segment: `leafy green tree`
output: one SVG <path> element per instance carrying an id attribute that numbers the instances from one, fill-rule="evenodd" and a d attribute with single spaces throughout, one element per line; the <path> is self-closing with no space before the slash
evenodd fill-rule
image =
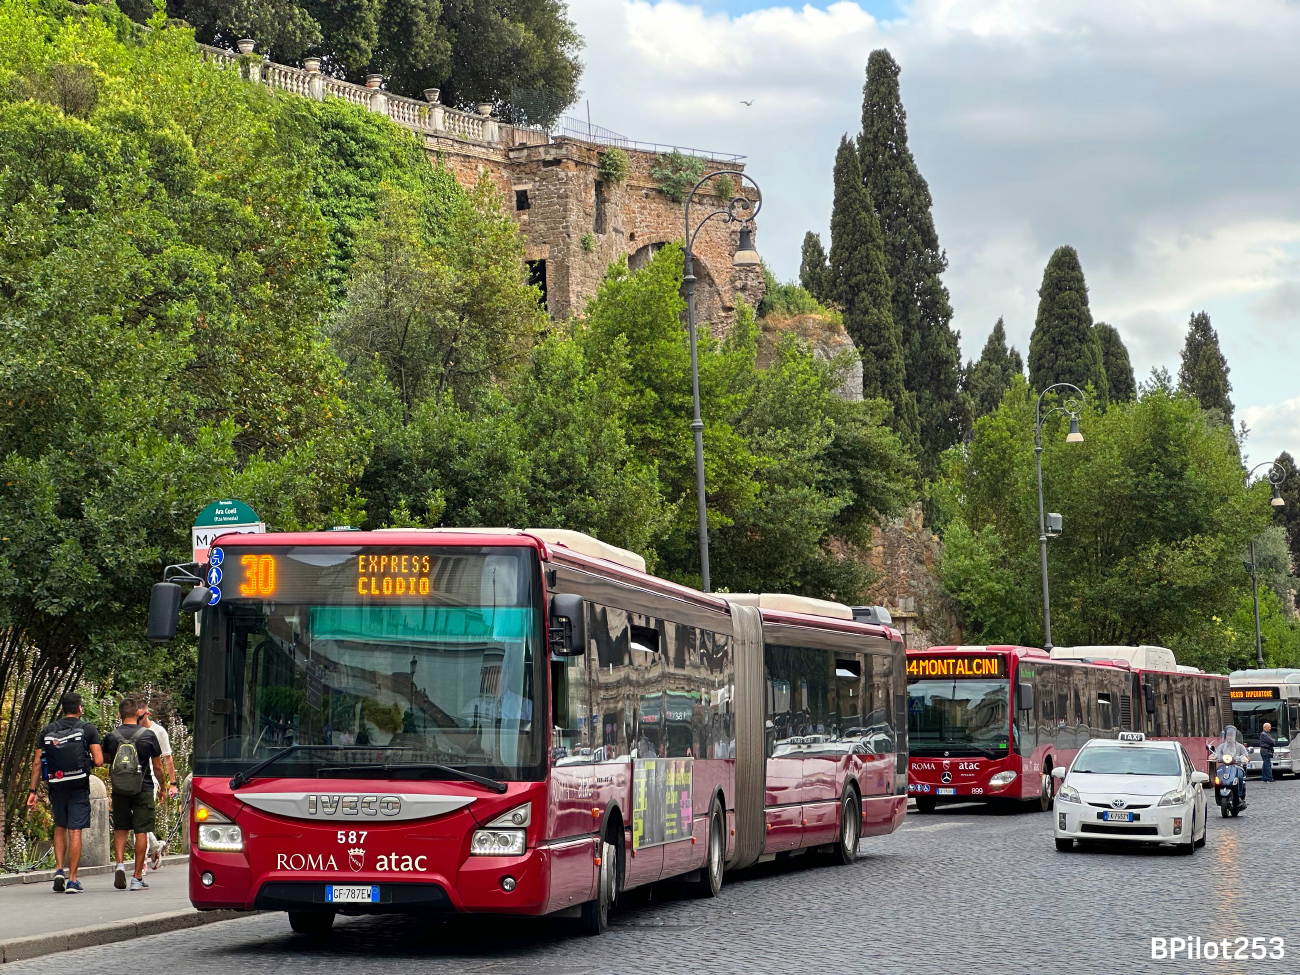
<path id="1" fill-rule="evenodd" d="M 799 276 L 799 284 L 817 300 L 824 303 L 832 300 L 828 288 L 828 278 L 829 274 L 827 257 L 819 234 L 809 231 L 804 238 L 801 251 L 801 262 Z"/>
<path id="2" fill-rule="evenodd" d="M 784 283 L 778 280 L 764 264 L 762 270 L 764 281 L 764 294 L 756 310 L 756 314 L 760 319 L 772 316 L 785 317 L 803 315 L 816 315 L 838 321 L 837 313 L 825 307 L 801 285 L 794 283 Z"/>
<path id="3" fill-rule="evenodd" d="M 833 301 L 842 311 L 845 328 L 862 353 L 864 397 L 886 399 L 893 408 L 892 426 L 909 446 L 918 444 L 919 432 L 915 400 L 905 385 L 905 366 L 891 306 L 891 287 L 886 268 L 880 226 L 861 175 L 858 156 L 847 137 L 842 137 L 834 169 L 834 198 L 831 223 L 832 244 L 829 259 L 829 289 Z"/>
<path id="4" fill-rule="evenodd" d="M 978 360 L 966 369 L 965 391 L 970 398 L 972 418 L 977 419 L 994 411 L 1012 382 L 1013 377 L 1023 375 L 1024 366 L 1021 354 L 1013 347 L 1008 347 L 1004 322 L 1001 316 L 995 324 Z"/>
<path id="5" fill-rule="evenodd" d="M 1230 370 L 1219 345 L 1217 333 L 1212 327 L 1209 316 L 1203 311 L 1191 315 L 1178 375 L 1179 389 L 1192 395 L 1206 411 L 1215 411 L 1230 428 L 1233 422 L 1234 407 L 1230 397 L 1232 386 L 1228 378 Z"/>
<path id="6" fill-rule="evenodd" d="M 419 197 L 393 189 L 382 194 L 376 218 L 360 230 L 346 301 L 337 316 L 334 335 L 340 352 L 349 364 L 375 356 L 398 392 L 407 419 L 416 403 L 452 390 L 464 404 L 493 379 L 506 379 L 520 370 L 546 320 L 535 289 L 527 284 L 521 239 L 487 180 L 482 181 L 472 196 L 461 195 L 449 212 L 426 212 Z M 454 176 L 442 169 L 439 179 L 454 183 Z"/>
<path id="7" fill-rule="evenodd" d="M 1099 322 L 1093 327 L 1101 346 L 1103 369 L 1106 375 L 1110 400 L 1117 402 L 1128 402 L 1136 399 L 1137 391 L 1134 373 L 1127 350 L 1116 328 L 1104 322 Z"/>
<path id="8" fill-rule="evenodd" d="M 959 395 L 960 360 L 959 335 L 950 326 L 952 314 L 948 291 L 939 278 L 948 265 L 945 253 L 941 250 L 931 211 L 933 199 L 908 147 L 906 119 L 899 88 L 899 66 L 886 49 L 877 49 L 869 55 L 863 94 L 862 127 L 858 142 L 860 167 L 883 234 L 885 268 L 892 286 L 891 301 L 894 322 L 900 337 L 906 372 L 906 387 L 916 401 L 922 467 L 928 474 L 937 470 L 939 455 L 960 438 L 965 421 L 966 401 Z"/>
<path id="9" fill-rule="evenodd" d="M 1109 400 L 1109 389 L 1099 337 L 1093 328 L 1083 271 L 1073 246 L 1058 247 L 1047 263 L 1039 293 L 1040 298 L 1034 331 L 1031 336 L 1028 360 L 1030 387 L 1040 391 L 1057 382 L 1069 382 L 1086 391 L 1090 386 L 1102 406 Z"/>
<path id="10" fill-rule="evenodd" d="M 1053 417 L 1044 430 L 1044 488 L 1048 506 L 1064 515 L 1065 532 L 1049 546 L 1054 642 L 1061 645 L 1156 644 L 1174 648 L 1181 662 L 1218 670 L 1227 662 L 1209 621 L 1234 609 L 1250 588 L 1240 557 L 1249 539 L 1269 525 L 1267 493 L 1245 487 L 1230 430 L 1209 420 L 1191 397 L 1156 388 L 1134 403 L 1087 404 L 1081 419 L 1086 438 L 1082 444 L 1066 444 L 1064 418 Z M 980 640 L 1036 643 L 1042 639 L 1033 431 L 1036 394 L 1017 376 L 996 411 L 978 421 L 969 448 L 949 455 L 938 495 L 949 517 L 942 579 L 966 612 L 967 624 Z"/>

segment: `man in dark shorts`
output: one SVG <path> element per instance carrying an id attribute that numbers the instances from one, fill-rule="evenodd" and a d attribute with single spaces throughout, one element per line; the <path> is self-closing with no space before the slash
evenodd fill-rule
<path id="1" fill-rule="evenodd" d="M 82 700 L 79 694 L 68 691 L 60 700 L 61 717 L 44 728 L 41 733 L 40 744 L 33 767 L 27 805 L 34 809 L 38 800 L 37 784 L 41 777 L 46 778 L 55 828 L 53 841 L 56 863 L 53 891 L 61 893 L 80 893 L 82 889 L 77 873 L 82 850 L 82 830 L 90 827 L 90 802 L 89 779 L 92 767 L 104 764 L 100 736 L 95 726 L 82 720 Z"/>
<path id="2" fill-rule="evenodd" d="M 138 724 L 138 703 L 128 696 L 119 703 L 119 712 L 122 722 L 104 741 L 103 750 L 109 766 L 112 789 L 111 809 L 115 854 L 114 886 L 118 889 L 128 889 L 124 862 L 127 834 L 134 832 L 134 873 L 129 889 L 133 891 L 149 889 L 143 878 L 147 854 L 147 837 L 155 828 L 154 780 L 151 771 L 171 789 L 174 784 L 169 781 L 161 761 L 161 747 L 154 733 Z"/>

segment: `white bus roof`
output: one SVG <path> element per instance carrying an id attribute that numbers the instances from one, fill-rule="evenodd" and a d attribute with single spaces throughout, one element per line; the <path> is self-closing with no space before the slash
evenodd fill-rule
<path id="1" fill-rule="evenodd" d="M 646 569 L 646 563 L 643 557 L 632 551 L 611 545 L 585 533 L 564 529 L 528 528 L 526 533 L 550 545 L 559 545 L 581 554 L 611 562 L 644 573 Z"/>
<path id="2" fill-rule="evenodd" d="M 849 606 L 835 602 L 792 594 L 774 593 L 755 594 L 749 593 L 724 594 L 727 600 L 735 604 L 753 606 L 765 610 L 850 620 L 854 619 L 852 610 Z"/>
<path id="3" fill-rule="evenodd" d="M 1177 672 L 1183 670 L 1178 665 L 1172 650 L 1163 647 L 1143 645 L 1139 646 L 1124 646 L 1102 645 L 1095 646 L 1055 647 L 1050 652 L 1051 659 L 1120 659 L 1128 661 L 1135 669 Z"/>
<path id="4" fill-rule="evenodd" d="M 1281 683 L 1300 684 L 1300 670 L 1287 668 L 1285 669 L 1252 669 L 1235 671 L 1230 674 L 1230 685 L 1238 685 Z"/>

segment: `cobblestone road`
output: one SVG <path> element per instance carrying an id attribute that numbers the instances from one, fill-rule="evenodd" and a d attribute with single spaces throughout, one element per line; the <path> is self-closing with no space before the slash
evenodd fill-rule
<path id="1" fill-rule="evenodd" d="M 1157 850 L 1056 853 L 1047 814 L 1002 813 L 966 806 L 910 818 L 897 835 L 863 841 L 863 860 L 849 869 L 795 860 L 728 877 L 721 898 L 699 901 L 666 885 L 623 902 L 607 935 L 597 940 L 578 936 L 558 922 L 517 922 L 461 918 L 438 924 L 389 917 L 340 920 L 330 945 L 318 948 L 290 934 L 283 915 L 267 915 L 5 966 L 5 974 L 86 971 L 102 975 L 138 975 L 140 971 L 212 975 L 272 972 L 312 973 L 477 972 L 577 973 L 706 972 L 966 973 L 1295 972 L 1300 970 L 1300 844 L 1297 834 L 1300 781 L 1266 787 L 1251 781 L 1249 809 L 1237 820 L 1211 819 L 1208 846 L 1191 859 Z M 1287 955 L 1283 961 L 1199 962 L 1151 960 L 1151 937 L 1199 935 L 1203 938 L 1284 937 Z"/>

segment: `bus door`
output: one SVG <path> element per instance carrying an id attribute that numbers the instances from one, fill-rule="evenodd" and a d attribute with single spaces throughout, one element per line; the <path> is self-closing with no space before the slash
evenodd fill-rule
<path id="1" fill-rule="evenodd" d="M 765 800 L 766 835 L 764 845 L 764 853 L 795 849 L 801 845 L 803 813 L 802 743 L 803 715 L 808 689 L 806 680 L 798 679 L 791 672 L 788 648 L 765 643 L 764 651 L 767 683 L 767 716 L 765 722 L 766 779 Z"/>

